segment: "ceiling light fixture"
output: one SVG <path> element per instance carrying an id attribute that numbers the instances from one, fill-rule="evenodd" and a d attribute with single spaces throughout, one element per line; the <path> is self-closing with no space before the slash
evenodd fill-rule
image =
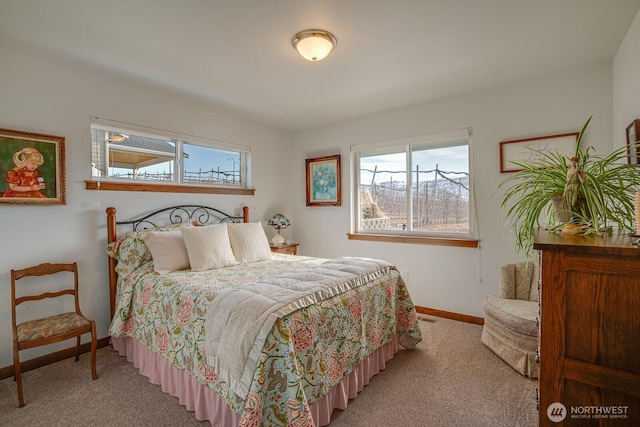
<path id="1" fill-rule="evenodd" d="M 292 42 L 293 47 L 299 52 L 301 56 L 310 61 L 317 61 L 321 60 L 327 56 L 337 44 L 336 38 L 328 31 L 317 29 L 310 30 L 305 30 L 298 33 L 293 37 Z"/>

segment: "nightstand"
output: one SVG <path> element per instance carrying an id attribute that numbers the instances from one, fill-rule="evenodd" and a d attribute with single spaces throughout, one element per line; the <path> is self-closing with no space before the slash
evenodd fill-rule
<path id="1" fill-rule="evenodd" d="M 270 245 L 270 248 L 272 252 L 273 252 L 292 255 L 297 255 L 297 247 L 300 245 L 297 243 L 290 243 L 292 244 L 276 245 Z"/>

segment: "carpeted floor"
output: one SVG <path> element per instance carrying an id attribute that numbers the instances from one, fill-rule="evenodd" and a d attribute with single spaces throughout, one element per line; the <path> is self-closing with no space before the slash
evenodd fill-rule
<path id="1" fill-rule="evenodd" d="M 421 325 L 424 340 L 413 350 L 401 350 L 382 372 L 372 379 L 356 399 L 350 402 L 347 410 L 334 412 L 330 426 L 417 426 L 496 427 L 537 426 L 535 395 L 537 381 L 523 377 L 503 362 L 480 342 L 481 326 L 424 315 Z M 173 397 L 162 392 L 159 386 L 153 385 L 123 358 L 109 347 L 98 350 L 98 380 L 91 381 L 88 353 L 83 355 L 78 363 L 70 359 L 24 373 L 23 381 L 26 406 L 18 409 L 15 383 L 11 378 L 0 381 L 0 425 L 5 426 L 208 426 L 209 422 L 200 422 Z"/>

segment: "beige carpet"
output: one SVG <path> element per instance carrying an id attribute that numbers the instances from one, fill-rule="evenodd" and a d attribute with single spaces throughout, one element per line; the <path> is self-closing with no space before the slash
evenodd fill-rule
<path id="1" fill-rule="evenodd" d="M 380 374 L 351 402 L 346 410 L 334 412 L 332 426 L 419 426 L 494 427 L 537 426 L 535 395 L 537 382 L 523 377 L 503 362 L 480 342 L 481 326 L 427 316 L 421 323 L 424 340 L 413 350 L 401 350 Z M 91 381 L 88 353 L 83 355 L 78 363 L 70 359 L 28 372 L 22 376 L 26 406 L 18 409 L 15 383 L 11 378 L 0 381 L 0 426 L 207 426 L 209 422 L 200 422 L 173 397 L 163 393 L 159 386 L 151 384 L 130 364 L 108 347 L 98 350 L 98 380 Z"/>

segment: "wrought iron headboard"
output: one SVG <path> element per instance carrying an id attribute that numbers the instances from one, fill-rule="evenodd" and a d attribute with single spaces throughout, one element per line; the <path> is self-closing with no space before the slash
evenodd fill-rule
<path id="1" fill-rule="evenodd" d="M 249 207 L 243 206 L 243 216 L 233 216 L 214 208 L 201 205 L 179 205 L 161 209 L 147 214 L 142 217 L 127 221 L 116 221 L 116 210 L 113 206 L 106 209 L 107 219 L 107 242 L 110 243 L 116 241 L 116 229 L 117 225 L 132 225 L 133 231 L 143 228 L 157 227 L 156 219 L 167 218 L 166 214 L 168 211 L 168 216 L 169 224 L 178 224 L 196 221 L 201 224 L 211 223 L 238 222 L 249 222 Z M 109 283 L 110 305 L 111 318 L 114 316 L 115 310 L 116 289 L 117 283 L 117 274 L 115 270 L 117 262 L 114 258 L 108 256 L 109 270 Z"/>
<path id="2" fill-rule="evenodd" d="M 215 208 L 201 205 L 178 205 L 157 210 L 142 217 L 127 221 L 117 221 L 116 225 L 123 225 L 132 224 L 132 231 L 136 231 L 140 228 L 154 228 L 163 225 L 155 221 L 168 219 L 169 224 L 179 224 L 193 222 L 200 224 L 207 224 L 231 222 L 235 223 L 244 221 L 245 216 L 236 216 L 230 215 Z"/>

